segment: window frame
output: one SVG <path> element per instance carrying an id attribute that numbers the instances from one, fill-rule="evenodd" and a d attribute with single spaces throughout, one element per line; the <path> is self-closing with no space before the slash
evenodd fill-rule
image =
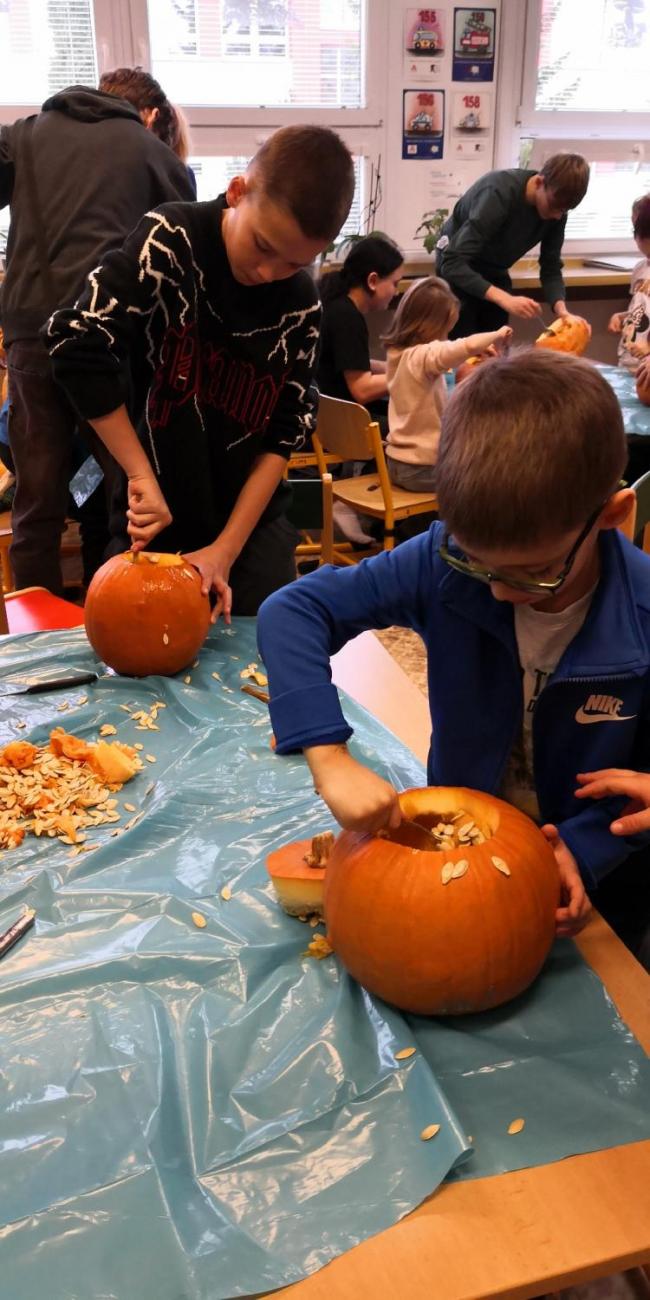
<path id="1" fill-rule="evenodd" d="M 194 128 L 253 127 L 257 126 L 273 130 L 293 122 L 307 120 L 313 124 L 339 127 L 383 127 L 385 70 L 388 47 L 388 0 L 364 0 L 366 14 L 367 34 L 365 48 L 362 52 L 362 79 L 367 89 L 367 104 L 361 108 L 341 108 L 305 106 L 201 106 L 181 104 L 194 136 Z M 122 0 L 129 8 L 132 26 L 132 36 L 135 59 L 145 67 L 151 69 L 151 56 L 147 16 L 147 0 Z"/>
<path id="2" fill-rule="evenodd" d="M 601 139 L 629 141 L 650 139 L 650 110 L 645 113 L 628 113 L 622 110 L 616 112 L 596 113 L 588 111 L 538 110 L 535 106 L 538 54 L 541 37 L 541 14 L 543 0 L 527 0 L 521 101 L 518 114 L 523 136 L 536 136 L 558 140 Z"/>

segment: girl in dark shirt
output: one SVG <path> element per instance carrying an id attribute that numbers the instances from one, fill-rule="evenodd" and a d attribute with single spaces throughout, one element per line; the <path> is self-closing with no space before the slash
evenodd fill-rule
<path id="1" fill-rule="evenodd" d="M 373 311 L 385 310 L 396 293 L 403 270 L 403 256 L 396 244 L 385 236 L 369 235 L 355 242 L 341 269 L 324 276 L 319 287 L 323 310 L 317 380 L 320 391 L 325 394 L 364 405 L 376 416 L 379 411 L 385 418 L 387 394 L 386 362 L 370 360 L 367 315 Z"/>

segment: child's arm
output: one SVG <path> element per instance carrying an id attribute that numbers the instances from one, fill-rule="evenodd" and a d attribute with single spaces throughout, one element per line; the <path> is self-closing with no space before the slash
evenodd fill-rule
<path id="1" fill-rule="evenodd" d="M 386 828 L 395 829 L 401 823 L 401 813 L 397 793 L 389 783 L 352 757 L 345 744 L 310 746 L 304 752 L 313 778 L 315 791 L 324 800 L 338 823 L 345 829 L 372 832 Z"/>
<path id="2" fill-rule="evenodd" d="M 129 359 L 133 352 L 135 339 L 155 305 L 158 281 L 155 275 L 140 276 L 141 259 L 147 256 L 147 246 L 161 224 L 161 219 L 154 211 L 145 216 L 120 249 L 107 254 L 101 264 L 88 275 L 85 288 L 74 307 L 54 312 L 41 333 L 50 354 L 54 378 L 62 385 L 80 416 L 94 427 L 129 478 L 128 527 L 137 551 L 170 522 L 171 516 L 146 453 L 142 447 L 126 409 L 129 392 Z"/>
<path id="3" fill-rule="evenodd" d="M 622 331 L 626 316 L 626 312 L 617 312 L 611 316 L 607 327 L 608 331 L 617 334 L 621 333 Z"/>
<path id="4" fill-rule="evenodd" d="M 566 217 L 556 221 L 547 229 L 540 242 L 539 261 L 541 287 L 545 300 L 553 309 L 556 315 L 564 315 L 567 311 L 565 300 L 565 288 L 562 273 L 562 249 L 565 236 Z"/>
<path id="5" fill-rule="evenodd" d="M 619 817 L 612 821 L 609 828 L 612 834 L 619 836 L 631 835 L 650 830 L 650 774 L 622 769 L 605 769 L 588 773 L 579 773 L 577 779 L 580 785 L 575 794 L 577 798 L 601 798 L 614 795 L 626 795 L 631 802 Z"/>
<path id="6" fill-rule="evenodd" d="M 217 594 L 218 599 L 212 614 L 212 622 L 216 621 L 220 613 L 224 614 L 226 622 L 230 621 L 232 599 L 229 583 L 230 570 L 264 511 L 283 476 L 286 461 L 283 456 L 272 454 L 263 454 L 256 459 L 228 520 L 223 530 L 211 545 L 194 552 L 188 553 L 185 558 L 201 573 L 203 594 L 207 594 L 213 589 Z"/>
<path id="7" fill-rule="evenodd" d="M 438 340 L 413 348 L 411 355 L 413 366 L 424 363 L 424 371 L 427 376 L 434 377 L 456 367 L 473 355 L 484 352 L 491 347 L 507 344 L 512 336 L 512 329 L 508 326 L 503 326 L 499 330 L 477 334 L 454 340 Z M 422 362 L 418 363 L 418 354 L 420 354 Z"/>
<path id="8" fill-rule="evenodd" d="M 326 567 L 274 593 L 263 603 L 258 616 L 259 649 L 268 673 L 271 697 L 270 712 L 278 753 L 285 754 L 304 749 L 314 775 L 315 784 L 336 815 L 346 826 L 388 825 L 395 814 L 395 795 L 392 787 L 354 761 L 345 748 L 352 731 L 343 714 L 338 693 L 331 680 L 330 658 L 349 640 L 365 629 L 394 625 L 422 629 L 435 582 L 433 562 L 442 529 L 436 524 L 433 530 L 357 566 L 338 570 Z"/>
<path id="9" fill-rule="evenodd" d="M 116 411 L 89 422 L 128 477 L 128 506 L 127 513 L 128 529 L 134 551 L 140 550 L 171 522 L 172 517 L 153 470 L 129 417 L 126 406 L 122 405 Z"/>

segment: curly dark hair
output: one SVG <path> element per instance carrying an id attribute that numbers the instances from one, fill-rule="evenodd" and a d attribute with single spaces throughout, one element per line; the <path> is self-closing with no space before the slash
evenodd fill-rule
<path id="1" fill-rule="evenodd" d="M 139 66 L 133 67 L 122 67 L 102 74 L 99 81 L 99 90 L 126 100 L 134 106 L 139 113 L 149 109 L 157 110 L 156 115 L 151 125 L 152 132 L 177 153 L 179 126 L 176 110 L 168 99 L 157 80 Z"/>

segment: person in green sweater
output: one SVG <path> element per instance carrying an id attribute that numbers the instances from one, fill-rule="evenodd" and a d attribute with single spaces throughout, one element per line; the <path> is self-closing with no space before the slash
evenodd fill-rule
<path id="1" fill-rule="evenodd" d="M 530 297 L 513 294 L 509 268 L 539 243 L 540 280 L 544 298 L 557 316 L 568 316 L 562 272 L 561 253 L 568 210 L 578 207 L 588 188 L 589 165 L 580 154 L 559 153 L 548 159 L 539 172 L 520 168 L 493 171 L 478 179 L 459 200 L 443 227 L 437 246 L 437 273 L 448 282 L 461 303 L 458 321 L 450 337 L 462 337 L 477 332 L 496 330 L 507 323 L 510 314 L 526 319 L 541 315 L 542 306 Z"/>

